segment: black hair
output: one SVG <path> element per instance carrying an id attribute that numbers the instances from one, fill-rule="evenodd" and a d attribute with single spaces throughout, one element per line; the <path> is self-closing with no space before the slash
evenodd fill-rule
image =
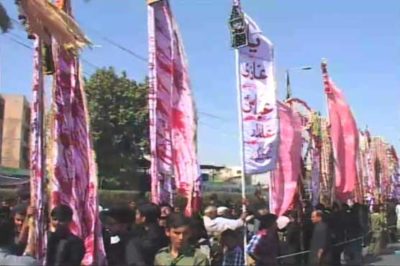
<path id="1" fill-rule="evenodd" d="M 16 206 L 15 206 L 12 211 L 13 215 L 19 214 L 25 216 L 26 216 L 27 208 L 27 204 L 20 204 Z"/>
<path id="2" fill-rule="evenodd" d="M 268 229 L 276 222 L 277 218 L 277 216 L 273 214 L 267 214 L 259 217 L 260 223 L 259 229 Z"/>
<path id="3" fill-rule="evenodd" d="M 145 203 L 140 205 L 139 205 L 137 209 L 140 213 L 140 215 L 146 218 L 146 223 L 157 223 L 158 220 L 161 215 L 161 211 L 159 206 L 153 203 Z"/>
<path id="4" fill-rule="evenodd" d="M 177 228 L 185 226 L 190 226 L 190 219 L 182 214 L 183 213 L 172 213 L 167 219 L 167 223 L 166 228 L 170 229 L 173 228 Z"/>
<path id="5" fill-rule="evenodd" d="M 200 239 L 202 238 L 207 239 L 208 237 L 208 235 L 204 225 L 203 219 L 196 217 L 194 217 L 190 219 L 190 226 L 192 233 L 192 237 L 195 243 Z"/>
<path id="6" fill-rule="evenodd" d="M 13 241 L 14 237 L 14 227 L 12 222 L 7 217 L 0 215 L 0 246 L 6 246 L 10 245 Z"/>
<path id="7" fill-rule="evenodd" d="M 72 221 L 73 213 L 73 211 L 69 206 L 61 204 L 54 208 L 53 209 L 51 212 L 51 217 L 61 222 L 68 222 Z"/>
<path id="8" fill-rule="evenodd" d="M 315 210 L 314 212 L 316 216 L 321 217 L 319 218 L 323 218 L 324 214 L 323 211 L 319 210 Z"/>
<path id="9" fill-rule="evenodd" d="M 184 211 L 186 208 L 188 203 L 188 199 L 185 197 L 180 195 L 178 196 L 177 196 L 174 202 L 174 206 L 175 208 L 179 208 L 180 211 Z"/>
<path id="10" fill-rule="evenodd" d="M 238 233 L 235 231 L 230 229 L 226 229 L 228 230 L 223 231 L 221 235 L 221 239 L 225 239 L 228 238 L 235 239 L 235 241 L 238 237 Z"/>
<path id="11" fill-rule="evenodd" d="M 101 216 L 104 217 L 110 217 L 114 219 L 119 223 L 129 223 L 127 224 L 133 223 L 135 215 L 134 216 L 134 211 L 126 207 L 117 207 L 115 208 L 111 208 L 110 210 L 104 211 L 102 212 Z"/>

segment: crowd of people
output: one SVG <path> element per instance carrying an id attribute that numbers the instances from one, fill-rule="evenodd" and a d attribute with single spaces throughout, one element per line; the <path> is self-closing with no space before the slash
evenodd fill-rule
<path id="1" fill-rule="evenodd" d="M 377 205 L 334 203 L 330 208 L 320 204 L 314 207 L 308 202 L 303 202 L 301 207 L 290 211 L 279 217 L 269 212 L 265 202 L 247 203 L 247 211 L 243 212 L 237 207 L 226 203 L 222 204 L 214 197 L 203 211 L 190 217 L 185 216 L 182 211 L 186 208 L 180 204 L 173 206 L 166 204 L 157 205 L 145 200 L 101 210 L 100 215 L 103 227 L 103 237 L 108 265 L 126 266 L 182 266 L 190 265 L 197 266 L 214 265 L 231 266 L 254 265 L 362 265 L 363 258 L 362 253 L 363 247 L 368 247 L 369 256 L 379 256 L 387 243 L 398 241 L 396 233 L 400 231 L 400 205 L 394 200 L 389 200 L 385 204 Z M 14 206 L 4 203 L 0 210 L 0 265 L 39 265 L 40 263 L 32 256 L 34 252 L 27 244 L 29 231 L 28 220 L 35 211 L 27 197 Z M 69 226 L 72 220 L 73 210 L 65 205 L 60 205 L 50 211 L 50 231 L 47 242 L 46 265 L 69 266 L 80 266 L 85 253 L 84 241 L 71 233 Z"/>

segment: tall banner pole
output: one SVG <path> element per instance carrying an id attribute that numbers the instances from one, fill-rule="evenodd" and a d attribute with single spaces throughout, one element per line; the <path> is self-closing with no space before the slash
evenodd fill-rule
<path id="1" fill-rule="evenodd" d="M 241 181 L 242 203 L 242 211 L 244 214 L 247 210 L 246 201 L 245 202 L 246 196 L 246 187 L 244 154 L 243 131 L 243 125 L 242 121 L 243 121 L 242 109 L 241 86 L 240 68 L 239 59 L 239 49 L 235 49 L 235 64 L 237 95 L 237 101 L 238 117 L 239 139 L 240 154 L 241 168 Z M 246 223 L 243 232 L 243 239 L 244 251 L 246 250 L 247 242 L 247 228 Z M 248 258 L 245 254 L 244 259 L 245 265 L 248 265 Z"/>
<path id="2" fill-rule="evenodd" d="M 240 155 L 241 165 L 241 175 L 242 197 L 243 201 L 246 197 L 246 190 L 245 185 L 246 187 L 245 170 L 244 154 L 243 135 L 243 125 L 242 121 L 243 121 L 242 109 L 241 88 L 240 66 L 239 61 L 239 50 L 235 48 L 235 62 L 236 74 L 237 100 L 238 116 L 239 138 Z M 244 201 L 242 207 L 244 213 L 245 211 L 246 213 L 246 205 Z"/>
<path id="3" fill-rule="evenodd" d="M 330 133 L 328 129 L 329 138 L 332 146 L 332 152 L 331 154 L 333 162 L 332 176 L 330 182 L 331 180 L 331 206 L 336 200 L 336 181 L 335 164 L 337 163 L 335 157 L 334 152 L 334 148 L 332 144 L 332 139 Z M 326 113 L 327 125 L 330 126 L 329 108 L 328 105 L 328 95 L 324 92 Z M 328 63 L 326 58 L 322 58 L 321 61 L 321 65 L 323 73 L 327 72 L 327 63 Z"/>
<path id="4" fill-rule="evenodd" d="M 239 52 L 239 48 L 247 45 L 247 27 L 243 15 L 240 11 L 240 0 L 233 0 L 233 7 L 231 16 L 229 21 L 231 29 L 232 46 L 235 50 L 235 63 L 237 98 L 238 121 L 239 135 L 240 158 L 241 164 L 241 181 L 242 203 L 242 211 L 244 214 L 247 210 L 246 201 L 246 190 L 245 167 L 243 129 L 242 99 L 241 86 L 240 63 Z M 246 223 L 243 232 L 243 241 L 244 251 L 246 250 L 247 242 L 247 228 Z M 244 259 L 244 264 L 248 266 L 248 258 L 245 254 Z"/>

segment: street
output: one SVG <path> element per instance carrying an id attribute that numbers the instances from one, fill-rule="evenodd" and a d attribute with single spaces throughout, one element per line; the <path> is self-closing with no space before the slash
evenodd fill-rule
<path id="1" fill-rule="evenodd" d="M 363 265 L 380 266 L 392 266 L 396 265 L 396 266 L 400 265 L 400 254 L 395 254 L 396 250 L 400 252 L 400 243 L 395 243 L 397 244 L 392 244 L 388 246 L 383 255 L 382 255 L 377 258 L 368 258 L 368 257 L 364 260 L 365 264 Z"/>

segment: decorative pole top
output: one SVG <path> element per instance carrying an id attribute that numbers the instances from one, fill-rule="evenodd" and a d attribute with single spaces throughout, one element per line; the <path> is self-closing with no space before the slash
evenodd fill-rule
<path id="1" fill-rule="evenodd" d="M 150 5 L 160 1 L 163 1 L 161 0 L 147 0 L 147 4 Z"/>
<path id="2" fill-rule="evenodd" d="M 321 68 L 323 73 L 326 74 L 328 73 L 327 66 L 328 63 L 326 58 L 322 58 L 321 61 Z"/>
<path id="3" fill-rule="evenodd" d="M 238 0 L 234 0 L 233 3 L 232 10 L 229 21 L 229 24 L 231 36 L 231 44 L 233 48 L 237 49 L 248 45 L 248 26 L 245 20 L 245 16 L 240 7 L 240 1 Z"/>

